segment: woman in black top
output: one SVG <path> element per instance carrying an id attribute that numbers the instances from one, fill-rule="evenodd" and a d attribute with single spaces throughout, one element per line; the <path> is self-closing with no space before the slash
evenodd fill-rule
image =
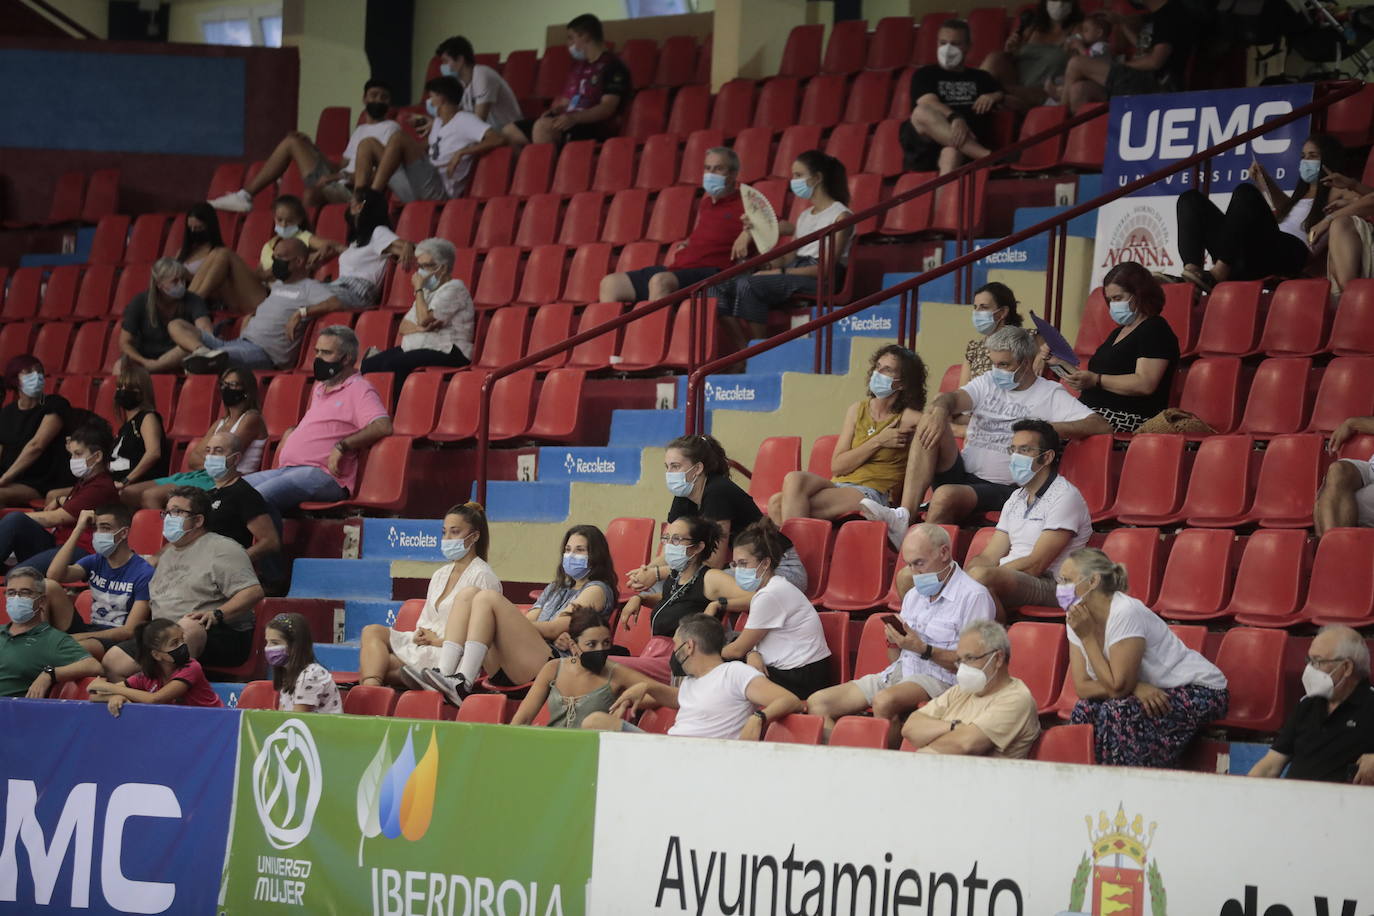
<path id="1" fill-rule="evenodd" d="M 1117 432 L 1132 432 L 1147 420 L 1167 408 L 1171 382 L 1179 360 L 1180 350 L 1176 335 L 1161 314 L 1164 303 L 1164 291 L 1148 270 L 1136 262 L 1123 262 L 1109 271 L 1104 279 L 1104 292 L 1112 318 L 1118 325 L 1092 356 L 1086 368 L 1071 372 L 1064 380 L 1082 392 L 1081 401 L 1107 420 Z"/>
<path id="2" fill-rule="evenodd" d="M 714 554 L 721 539 L 720 525 L 704 518 L 689 516 L 670 522 L 661 538 L 662 553 L 670 569 L 660 589 L 648 590 L 631 598 L 622 610 L 630 627 L 635 624 L 642 607 L 650 608 L 650 627 L 653 636 L 672 637 L 682 619 L 697 612 L 719 617 L 722 610 L 746 611 L 751 594 L 740 589 L 730 572 L 706 566 L 704 560 Z"/>
<path id="3" fill-rule="evenodd" d="M 207 304 L 196 294 L 188 291 L 190 274 L 181 262 L 171 258 L 161 258 L 153 263 L 148 289 L 135 296 L 126 307 L 120 329 L 120 348 L 125 362 L 133 362 L 152 372 L 179 372 L 186 353 L 172 341 L 167 329 L 172 320 L 180 318 L 192 323 L 200 330 L 214 331 Z"/>
<path id="4" fill-rule="evenodd" d="M 110 472 L 119 487 L 164 476 L 168 473 L 169 451 L 165 440 L 163 421 L 156 409 L 153 385 L 148 369 L 121 359 L 114 396 L 117 414 L 122 421 L 111 455 Z"/>
<path id="5" fill-rule="evenodd" d="M 0 411 L 0 507 L 26 507 L 33 500 L 43 498 L 50 489 L 72 484 L 63 432 L 70 410 L 70 404 L 60 395 L 46 393 L 45 373 L 41 362 L 33 356 L 21 355 L 11 359 L 4 369 L 5 388 L 16 394 Z"/>

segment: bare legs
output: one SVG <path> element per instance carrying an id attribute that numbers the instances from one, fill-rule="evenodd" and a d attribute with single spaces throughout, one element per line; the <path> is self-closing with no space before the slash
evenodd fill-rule
<path id="1" fill-rule="evenodd" d="M 1357 526 L 1358 522 L 1358 510 L 1356 502 L 1356 494 L 1364 485 L 1360 471 L 1348 461 L 1336 461 L 1327 470 L 1324 481 L 1316 497 L 1314 509 L 1314 532 L 1320 538 L 1333 528 Z"/>
<path id="2" fill-rule="evenodd" d="M 327 169 L 333 170 L 330 164 L 308 136 L 298 131 L 294 131 L 289 133 L 282 139 L 255 176 L 244 184 L 244 190 L 253 195 L 277 181 L 287 170 L 292 160 L 296 163 L 302 176 L 309 176 L 317 167 L 320 162 L 324 162 Z"/>
<path id="3" fill-rule="evenodd" d="M 384 191 L 391 177 L 401 166 L 426 157 L 428 153 L 426 146 L 403 130 L 394 133 L 385 146 L 377 162 L 370 186 L 375 190 Z M 357 174 L 362 175 L 361 166 L 362 144 L 360 144 L 360 166 Z M 355 187 L 363 187 L 361 178 L 357 177 Z M 375 155 L 374 151 L 368 155 Z"/>
<path id="4" fill-rule="evenodd" d="M 1105 101 L 1108 97 L 1105 87 L 1110 69 L 1110 63 L 1105 59 L 1093 58 L 1077 55 L 1070 58 L 1065 73 L 1065 99 L 1071 114 L 1076 114 L 1086 105 L 1097 102 Z"/>
<path id="5" fill-rule="evenodd" d="M 637 299 L 633 284 L 626 273 L 614 273 L 604 276 L 599 287 L 600 300 L 604 302 L 632 302 Z M 676 275 L 670 270 L 664 270 L 652 276 L 649 280 L 647 286 L 649 300 L 656 300 L 666 297 L 680 288 Z"/>
<path id="6" fill-rule="evenodd" d="M 380 624 L 373 624 L 365 627 L 362 633 L 360 652 L 359 673 L 359 684 L 367 684 L 405 686 L 405 682 L 400 678 L 399 674 L 402 662 L 391 650 L 390 638 L 391 628 Z"/>
<path id="7" fill-rule="evenodd" d="M 918 437 L 913 437 L 909 450 L 904 480 L 902 506 L 908 510 L 911 519 L 917 518 L 919 507 L 936 473 L 945 471 L 952 467 L 959 453 L 951 429 L 947 426 L 942 430 L 938 443 L 932 448 L 925 448 Z"/>
<path id="8" fill-rule="evenodd" d="M 189 289 L 207 301 L 218 300 L 234 311 L 244 315 L 252 314 L 267 295 L 267 289 L 250 268 L 237 254 L 226 246 L 213 249 L 206 257 L 191 282 Z"/>
<path id="9" fill-rule="evenodd" d="M 33 488 L 23 484 L 12 484 L 0 488 L 0 507 L 27 507 L 31 501 L 40 499 L 43 495 Z"/>
<path id="10" fill-rule="evenodd" d="M 1352 280 L 1359 278 L 1362 264 L 1362 245 L 1359 234 L 1354 225 L 1355 216 L 1344 216 L 1333 220 L 1328 231 L 1328 265 L 1336 293 L 1342 292 Z"/>
<path id="11" fill-rule="evenodd" d="M 803 471 L 794 471 L 785 475 L 782 491 L 770 497 L 768 513 L 773 522 L 780 526 L 789 518 L 814 518 L 832 520 L 859 511 L 859 503 L 863 496 L 862 492 L 853 488 L 836 486 L 830 479 Z"/>
<path id="12" fill-rule="evenodd" d="M 909 120 L 918 133 L 938 143 L 943 147 L 939 161 L 940 174 L 944 174 L 957 168 L 963 161 L 960 157 L 976 159 L 986 156 L 991 152 L 969 131 L 968 138 L 957 147 L 951 146 L 954 134 L 950 119 L 943 113 L 928 105 L 916 105 Z"/>
<path id="13" fill-rule="evenodd" d="M 513 683 L 524 683 L 533 679 L 550 657 L 549 645 L 526 615 L 496 590 L 464 590 L 455 597 L 444 632 L 445 641 L 460 644 L 475 642 L 486 646 L 484 668 L 489 674 L 501 669 Z"/>

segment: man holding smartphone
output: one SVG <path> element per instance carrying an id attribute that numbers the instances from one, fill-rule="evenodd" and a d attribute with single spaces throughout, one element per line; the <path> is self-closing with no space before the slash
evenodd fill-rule
<path id="1" fill-rule="evenodd" d="M 924 523 L 911 528 L 901 543 L 901 557 L 912 576 L 903 595 L 901 615 L 884 617 L 891 664 L 883 670 L 812 694 L 807 701 L 808 711 L 824 717 L 826 736 L 840 716 L 861 713 L 871 706 L 875 717 L 889 721 L 889 746 L 897 747 L 904 718 L 920 705 L 942 694 L 954 684 L 959 655 L 956 650 L 961 632 L 974 620 L 994 620 L 996 605 L 987 588 L 972 579 L 953 558 L 949 534 L 937 524 Z"/>

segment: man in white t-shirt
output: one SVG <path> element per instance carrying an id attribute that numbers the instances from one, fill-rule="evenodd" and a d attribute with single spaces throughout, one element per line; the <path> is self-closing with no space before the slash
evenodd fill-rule
<path id="1" fill-rule="evenodd" d="M 513 125 L 524 117 L 519 101 L 512 88 L 494 68 L 476 62 L 474 49 L 468 39 L 462 36 L 453 36 L 440 43 L 435 52 L 440 59 L 441 75 L 459 78 L 465 88 L 460 110 L 471 112 L 494 128 L 501 131 L 512 145 L 519 146 L 528 142 L 525 134 Z"/>
<path id="2" fill-rule="evenodd" d="M 246 213 L 253 209 L 253 195 L 278 181 L 294 160 L 303 178 L 305 204 L 312 207 L 327 203 L 343 203 L 349 201 L 354 186 L 367 186 L 376 163 L 375 157 L 360 170 L 355 168 L 360 144 L 368 138 L 383 146 L 400 130 L 400 125 L 388 117 L 393 94 L 387 83 L 377 79 L 370 79 L 365 83 L 363 99 L 363 121 L 356 126 L 338 162 L 332 161 L 319 150 L 312 138 L 299 131 L 292 131 L 281 141 L 259 171 L 241 189 L 208 201 L 216 209 Z"/>
<path id="3" fill-rule="evenodd" d="M 889 747 L 897 747 L 904 718 L 914 709 L 944 693 L 955 682 L 956 650 L 960 632 L 973 621 L 992 621 L 997 609 L 988 590 L 966 573 L 953 558 L 951 541 L 944 528 L 924 522 L 911 528 L 902 543 L 901 560 L 908 575 L 897 583 L 903 595 L 899 629 L 888 622 L 884 628 L 891 663 L 883 670 L 813 694 L 807 700 L 807 711 L 825 718 L 826 735 L 840 716 L 858 714 L 871 706 L 875 717 L 889 721 Z"/>
<path id="4" fill-rule="evenodd" d="M 680 688 L 649 681 L 626 688 L 607 713 L 592 713 L 584 720 L 583 727 L 598 730 L 636 732 L 641 731 L 621 718 L 628 711 L 638 712 L 661 707 L 680 710 L 667 734 L 676 736 L 750 740 L 763 740 L 768 723 L 804 709 L 802 701 L 744 662 L 723 660 L 724 630 L 719 621 L 702 613 L 684 617 L 675 634 L 670 666 L 675 678 L 681 678 Z"/>
<path id="5" fill-rule="evenodd" d="M 422 142 L 403 130 L 394 133 L 384 148 L 370 140 L 360 145 L 360 161 L 379 158 L 371 183 L 373 190 L 382 191 L 388 187 L 403 203 L 418 200 L 442 200 L 461 196 L 466 191 L 468 178 L 476 158 L 488 151 L 507 144 L 506 137 L 471 112 L 460 110 L 465 88 L 455 77 L 441 76 L 426 83 L 426 108 L 430 117 L 416 120 L 417 126 L 428 126 L 426 140 Z"/>
<path id="6" fill-rule="evenodd" d="M 979 556 L 965 560 L 970 575 L 989 589 L 998 605 L 998 619 L 1005 619 L 1004 611 L 1028 605 L 1057 607 L 1054 576 L 1067 555 L 1086 545 L 1092 533 L 1090 513 L 1081 492 L 1058 472 L 1063 445 L 1055 428 L 1045 421 L 1027 419 L 1013 423 L 1011 473 L 1020 485 L 1004 503 L 995 533 Z"/>
<path id="7" fill-rule="evenodd" d="M 1314 508 L 1314 532 L 1319 539 L 1331 529 L 1345 527 L 1374 527 L 1374 455 L 1369 460 L 1345 459 L 1334 461 L 1327 470 L 1323 483 L 1317 495 Z M 1374 416 L 1346 418 L 1333 432 L 1328 447 L 1329 454 L 1337 455 L 1345 444 L 1355 435 L 1374 435 Z"/>
<path id="8" fill-rule="evenodd" d="M 934 490 L 925 519 L 936 524 L 958 524 L 974 513 L 998 511 L 1017 486 L 1009 471 L 1009 451 L 1014 421 L 1032 417 L 1052 424 L 1062 440 L 1112 433 L 1111 424 L 1069 394 L 1062 386 L 1035 375 L 1034 364 L 1037 348 L 1026 330 L 1006 325 L 988 337 L 985 345 L 993 368 L 956 391 L 937 395 L 923 414 L 910 447 L 904 481 L 902 505 L 889 509 L 868 498 L 860 502 L 863 516 L 887 522 L 892 543 L 899 546 L 911 519 L 915 518 L 928 487 Z M 963 451 L 957 448 L 949 418 L 971 411 Z"/>

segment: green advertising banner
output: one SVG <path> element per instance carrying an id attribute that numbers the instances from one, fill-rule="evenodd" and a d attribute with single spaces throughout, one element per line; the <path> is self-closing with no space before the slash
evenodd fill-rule
<path id="1" fill-rule="evenodd" d="M 371 913 L 375 916 L 543 916 L 584 914 L 592 859 L 598 744 L 596 733 L 397 719 L 249 711 L 243 713 L 229 851 L 220 893 L 220 913 Z"/>

